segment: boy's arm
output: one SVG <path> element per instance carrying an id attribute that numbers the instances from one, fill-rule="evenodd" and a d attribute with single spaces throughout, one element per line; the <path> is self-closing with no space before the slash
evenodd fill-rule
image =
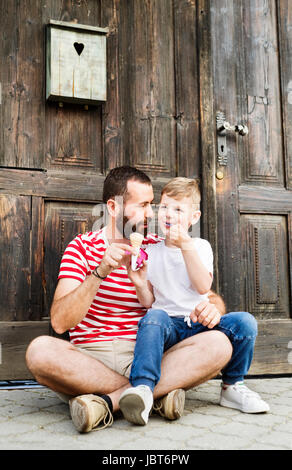
<path id="1" fill-rule="evenodd" d="M 139 302 L 147 309 L 151 308 L 152 305 L 154 301 L 153 289 L 151 284 L 147 279 L 146 284 L 136 285 L 136 291 Z"/>
<path id="2" fill-rule="evenodd" d="M 213 277 L 206 267 L 202 262 L 199 256 L 195 247 L 192 238 L 190 241 L 184 244 L 181 250 L 192 287 L 197 290 L 200 295 L 207 294 L 210 290 L 213 281 Z"/>
<path id="3" fill-rule="evenodd" d="M 201 260 L 201 259 L 194 245 L 194 241 L 182 227 L 179 223 L 171 228 L 171 242 L 176 246 L 180 248 L 182 253 L 188 274 L 192 287 L 197 290 L 198 293 L 202 295 L 208 293 L 211 287 L 213 281 L 213 277 Z"/>
<path id="4" fill-rule="evenodd" d="M 137 297 L 140 304 L 146 308 L 150 308 L 154 300 L 153 289 L 151 283 L 147 279 L 147 260 L 143 260 L 143 266 L 137 271 L 133 271 L 130 265 L 126 267 L 128 267 L 128 274 L 129 278 L 133 283 L 135 285 Z"/>

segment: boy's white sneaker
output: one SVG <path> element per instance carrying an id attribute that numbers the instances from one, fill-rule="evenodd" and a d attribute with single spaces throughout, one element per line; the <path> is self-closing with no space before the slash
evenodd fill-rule
<path id="1" fill-rule="evenodd" d="M 143 385 L 138 385 L 140 386 L 132 387 L 127 389 L 122 393 L 119 401 L 119 405 L 122 412 L 126 420 L 132 423 L 140 425 L 146 425 L 148 421 L 150 412 L 152 408 L 153 404 L 153 394 L 149 386 Z"/>
<path id="2" fill-rule="evenodd" d="M 259 394 L 251 390 L 241 382 L 237 382 L 233 385 L 227 385 L 222 384 L 220 401 L 220 405 L 231 408 L 237 409 L 245 413 L 261 413 L 268 412 L 270 409 L 269 405 L 259 396 Z"/>

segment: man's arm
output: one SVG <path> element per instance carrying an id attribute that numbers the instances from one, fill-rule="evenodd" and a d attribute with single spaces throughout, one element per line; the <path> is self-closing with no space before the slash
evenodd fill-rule
<path id="1" fill-rule="evenodd" d="M 217 309 L 220 312 L 221 316 L 225 314 L 226 314 L 226 307 L 224 302 L 221 296 L 215 293 L 214 291 L 210 290 L 208 294 L 209 302 L 215 305 Z"/>
<path id="2" fill-rule="evenodd" d="M 51 308 L 51 323 L 56 333 L 61 334 L 69 329 L 74 327 L 81 322 L 87 313 L 90 306 L 103 279 L 97 278 L 93 273 L 82 282 L 73 279 L 65 278 L 61 278 L 57 286 L 53 301 Z M 125 252 L 135 253 L 133 248 L 125 244 L 112 244 L 106 250 L 100 264 L 97 269 L 98 274 L 102 277 L 109 275 L 112 270 L 120 267 L 124 263 L 125 257 L 131 256 Z"/>
<path id="3" fill-rule="evenodd" d="M 93 275 L 91 275 L 82 283 L 74 279 L 67 278 L 63 278 L 59 280 L 55 293 L 50 313 L 52 326 L 56 333 L 61 334 L 73 327 L 83 320 L 91 304 L 102 281 L 101 279 L 97 278 Z"/>

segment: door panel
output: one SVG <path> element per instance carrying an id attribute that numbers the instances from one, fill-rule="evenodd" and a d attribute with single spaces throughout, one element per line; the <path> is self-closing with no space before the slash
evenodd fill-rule
<path id="1" fill-rule="evenodd" d="M 211 8 L 212 30 L 216 32 L 213 41 L 213 66 L 215 110 L 225 112 L 226 120 L 234 124 L 247 124 L 250 133 L 244 137 L 227 131 L 226 140 L 227 151 L 226 166 L 217 160 L 216 169 L 222 172 L 223 178 L 216 181 L 219 286 L 229 310 L 248 310 L 258 319 L 259 332 L 251 374 L 292 372 L 292 365 L 288 363 L 288 338 L 292 336 L 291 299 L 291 229 L 292 192 L 288 177 L 292 163 L 288 145 L 284 145 L 289 132 L 287 94 L 282 88 L 287 76 L 287 50 L 283 49 L 285 35 L 291 26 L 286 20 L 291 17 L 292 5 L 285 1 L 266 0 L 244 1 L 218 0 Z M 286 29 L 278 28 L 285 21 Z"/>
<path id="2" fill-rule="evenodd" d="M 94 215 L 94 204 L 90 204 L 55 202 L 47 202 L 45 208 L 45 228 L 44 245 L 45 249 L 44 258 L 44 314 L 49 315 L 50 308 L 56 286 L 60 263 L 65 249 L 69 242 L 79 234 L 91 231 L 96 218 Z"/>
<path id="3" fill-rule="evenodd" d="M 1 320 L 17 321 L 29 319 L 31 311 L 30 307 L 31 293 L 31 259 L 30 240 L 31 218 L 31 196 L 21 196 L 0 194 L 0 222 L 1 244 L 0 254 L 1 278 L 0 286 L 1 306 L 2 313 Z"/>
<path id="4" fill-rule="evenodd" d="M 243 97 L 243 104 L 248 106 L 243 115 L 247 117 L 247 124 L 250 132 L 246 142 L 248 146 L 244 161 L 244 172 L 241 182 L 260 182 L 266 185 L 284 185 L 283 154 L 283 141 L 281 111 L 281 99 L 278 38 L 276 4 L 275 0 L 264 1 L 260 0 L 247 0 L 242 3 L 242 13 L 244 56 L 243 70 L 244 78 L 243 82 L 246 88 L 246 99 Z"/>
<path id="5" fill-rule="evenodd" d="M 244 285 L 246 301 L 246 309 L 254 314 L 257 319 L 262 320 L 276 318 L 283 319 L 281 318 L 289 319 L 289 273 L 287 255 L 287 220 L 286 216 L 266 215 L 242 214 L 241 219 L 242 226 L 241 230 L 243 242 L 243 254 L 242 259 L 244 278 Z"/>

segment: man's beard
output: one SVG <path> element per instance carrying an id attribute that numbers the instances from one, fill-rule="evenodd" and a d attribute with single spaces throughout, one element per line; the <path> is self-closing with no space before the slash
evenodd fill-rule
<path id="1" fill-rule="evenodd" d="M 147 218 L 142 221 L 137 222 L 136 224 L 132 224 L 131 220 L 126 216 L 124 215 L 122 216 L 118 216 L 116 220 L 116 227 L 123 238 L 129 239 L 131 233 L 135 232 L 139 232 L 140 233 L 145 237 L 147 236 L 148 232 L 148 228 L 150 224 L 151 218 Z"/>

